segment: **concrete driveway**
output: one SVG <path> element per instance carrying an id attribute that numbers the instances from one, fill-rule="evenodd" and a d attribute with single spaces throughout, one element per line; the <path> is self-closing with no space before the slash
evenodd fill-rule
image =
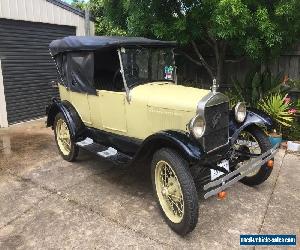
<path id="1" fill-rule="evenodd" d="M 156 249 L 239 249 L 239 234 L 296 234 L 299 242 L 300 230 L 300 156 L 289 154 L 282 150 L 277 153 L 275 169 L 268 181 L 258 187 L 251 188 L 239 183 L 228 189 L 228 197 L 221 201 L 214 197 L 200 201 L 199 220 L 195 231 L 183 238 L 172 232 L 162 219 L 152 193 L 149 174 L 142 168 L 128 169 L 120 168 L 82 151 L 77 162 L 71 163 L 62 160 L 57 151 L 52 130 L 45 128 L 42 120 L 13 126 L 8 129 L 0 129 L 0 249 L 58 249 L 62 248 L 89 249 L 127 248 Z"/>

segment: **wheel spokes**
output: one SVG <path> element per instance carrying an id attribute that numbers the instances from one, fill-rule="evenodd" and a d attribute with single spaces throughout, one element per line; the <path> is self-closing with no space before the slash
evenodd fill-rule
<path id="1" fill-rule="evenodd" d="M 161 189 L 162 197 L 164 199 L 169 211 L 177 218 L 177 220 L 182 218 L 183 214 L 183 197 L 179 181 L 173 169 L 165 162 L 163 162 L 160 168 L 159 177 Z"/>
<path id="2" fill-rule="evenodd" d="M 173 194 L 169 194 L 169 196 L 176 199 L 177 200 L 181 200 L 182 198 L 183 197 L 179 197 Z"/>
<path id="3" fill-rule="evenodd" d="M 182 204 L 181 202 L 177 202 L 173 200 L 170 196 L 171 195 L 168 195 L 168 199 L 169 201 L 174 214 L 176 214 L 180 216 L 182 216 L 183 213 Z M 175 206 L 177 211 L 174 210 L 174 204 Z M 180 207 L 178 204 L 178 203 L 181 205 Z"/>
<path id="4" fill-rule="evenodd" d="M 238 149 L 241 146 L 246 146 L 249 150 L 252 153 L 261 154 L 261 150 L 259 145 L 257 141 L 252 135 L 247 132 L 243 132 L 240 137 L 241 138 L 237 140 L 236 145 Z"/>
<path id="5" fill-rule="evenodd" d="M 243 147 L 247 149 L 246 152 L 247 153 L 251 153 L 250 154 L 259 156 L 262 152 L 261 148 L 256 138 L 250 133 L 246 131 L 243 131 L 240 136 L 235 145 L 237 149 L 238 150 Z M 247 177 L 252 176 L 258 172 L 260 168 L 251 173 L 246 175 Z M 238 164 L 241 166 L 247 163 L 253 156 L 249 159 L 241 162 Z"/>
<path id="6" fill-rule="evenodd" d="M 70 134 L 66 122 L 61 119 L 59 119 L 57 123 L 56 134 L 57 132 L 57 137 L 61 151 L 65 154 L 68 154 L 70 151 L 71 147 L 71 143 Z"/>
<path id="7" fill-rule="evenodd" d="M 165 188 L 168 184 L 168 180 L 167 171 L 167 166 L 165 163 L 163 169 L 164 167 L 164 182 Z"/>

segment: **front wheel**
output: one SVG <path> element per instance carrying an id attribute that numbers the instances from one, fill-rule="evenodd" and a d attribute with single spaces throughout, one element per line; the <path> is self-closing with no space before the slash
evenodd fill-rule
<path id="1" fill-rule="evenodd" d="M 256 127 L 251 127 L 247 128 L 243 131 L 241 133 L 234 146 L 235 148 L 248 154 L 254 154 L 259 155 L 269 150 L 272 146 L 267 136 L 260 128 L 255 126 Z M 245 176 L 242 180 L 240 181 L 246 185 L 251 186 L 259 185 L 260 184 L 267 180 L 270 175 L 272 171 L 272 167 L 268 167 L 267 163 L 259 168 L 253 172 Z M 246 159 L 243 163 L 247 163 Z"/>
<path id="2" fill-rule="evenodd" d="M 151 166 L 151 172 L 153 188 L 159 205 L 164 218 L 173 231 L 181 235 L 185 235 L 194 229 L 198 220 L 198 198 L 195 185 L 186 161 L 174 151 L 167 148 L 163 148 L 154 154 Z"/>

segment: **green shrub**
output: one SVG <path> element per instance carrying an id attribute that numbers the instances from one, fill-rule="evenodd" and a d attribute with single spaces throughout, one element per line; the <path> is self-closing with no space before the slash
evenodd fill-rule
<path id="1" fill-rule="evenodd" d="M 295 115 L 290 112 L 291 108 L 292 107 L 290 102 L 286 99 L 288 95 L 284 95 L 279 92 L 275 93 L 270 94 L 259 102 L 258 107 L 272 117 L 276 124 L 277 130 L 281 131 L 282 126 L 283 127 L 291 127 L 294 121 L 294 116 Z"/>
<path id="2" fill-rule="evenodd" d="M 244 101 L 243 96 L 241 96 L 237 93 L 232 90 L 228 90 L 223 93 L 229 98 L 229 104 L 230 108 L 234 107 L 238 102 L 245 102 L 245 99 Z"/>
<path id="3" fill-rule="evenodd" d="M 232 99 L 240 98 L 239 99 L 245 101 L 248 106 L 253 107 L 257 107 L 258 103 L 265 97 L 272 93 L 275 93 L 282 90 L 283 92 L 282 83 L 283 76 L 281 72 L 275 76 L 272 75 L 270 71 L 267 70 L 262 73 L 258 71 L 250 70 L 246 75 L 244 80 L 240 81 L 235 78 L 232 83 L 234 87 L 230 91 L 232 96 L 236 97 Z"/>
<path id="4" fill-rule="evenodd" d="M 285 140 L 296 141 L 300 141 L 300 126 L 299 122 L 295 122 L 290 126 L 292 127 L 283 127 L 282 130 L 282 135 Z"/>
<path id="5" fill-rule="evenodd" d="M 292 90 L 300 90 L 300 80 L 287 79 L 283 81 L 283 75 L 280 73 L 274 76 L 267 70 L 261 73 L 251 69 L 246 75 L 243 81 L 233 80 L 233 87 L 224 93 L 230 98 L 230 106 L 233 107 L 236 103 L 241 101 L 245 102 L 248 106 L 257 108 L 262 110 L 272 117 L 275 123 L 275 127 L 277 131 L 282 133 L 284 138 L 290 140 L 300 140 L 300 100 L 297 100 L 297 103 L 292 103 L 290 99 L 287 97 L 287 93 Z"/>

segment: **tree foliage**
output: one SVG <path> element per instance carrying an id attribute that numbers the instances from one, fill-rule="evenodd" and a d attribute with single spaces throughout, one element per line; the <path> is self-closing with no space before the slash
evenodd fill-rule
<path id="1" fill-rule="evenodd" d="M 81 10 L 85 10 L 86 4 L 84 0 L 72 0 L 71 4 L 72 6 Z"/>
<path id="2" fill-rule="evenodd" d="M 125 36 L 129 34 L 125 29 L 128 16 L 126 13 L 124 3 L 123 1 L 109 0 L 89 0 L 89 6 L 91 11 L 95 19 L 96 23 L 95 31 L 97 35 L 112 35 Z"/>
<path id="3" fill-rule="evenodd" d="M 172 0 L 90 0 L 90 7 L 97 21 L 96 34 L 117 35 L 144 36 L 169 40 L 176 40 L 182 45 L 188 45 L 193 49 L 193 53 L 183 53 L 187 58 L 200 66 L 204 66 L 211 78 L 217 77 L 218 81 L 222 81 L 223 68 L 228 50 L 238 55 L 247 56 L 259 62 L 266 61 L 279 54 L 281 50 L 285 48 L 297 40 L 300 34 L 300 0 L 294 0 Z M 216 61 L 210 65 L 205 58 L 206 54 L 213 54 Z"/>

